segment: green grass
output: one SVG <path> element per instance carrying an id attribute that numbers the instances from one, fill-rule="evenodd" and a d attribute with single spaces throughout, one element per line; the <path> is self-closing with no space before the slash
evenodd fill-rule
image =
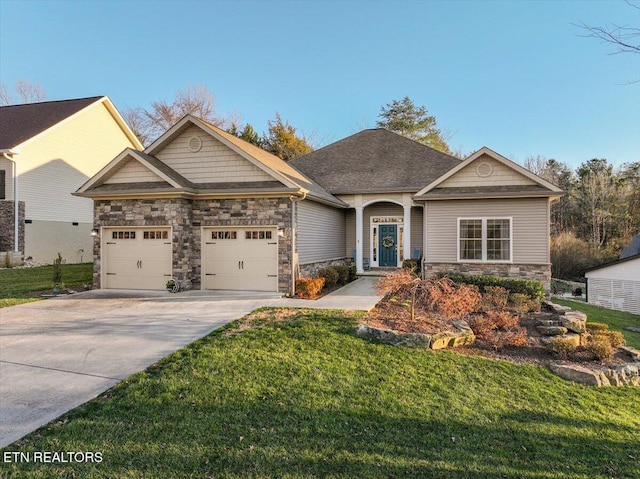
<path id="1" fill-rule="evenodd" d="M 301 312 L 285 321 L 269 320 L 276 312 L 266 309 L 260 326 L 230 335 L 221 330 L 191 345 L 4 450 L 8 451 L 98 451 L 104 455 L 101 464 L 2 464 L 6 477 L 35 478 L 55 477 L 124 478 L 399 478 L 640 478 L 640 397 L 636 388 L 593 388 L 568 383 L 538 367 L 439 352 L 402 348 L 361 340 L 353 335 L 356 320 L 335 312 Z"/>
<path id="2" fill-rule="evenodd" d="M 640 333 L 637 333 L 625 330 L 626 327 L 633 327 L 640 328 L 640 315 L 637 315 L 625 312 L 612 310 L 577 301 L 553 298 L 553 302 L 570 307 L 575 310 L 583 312 L 587 315 L 589 322 L 598 322 L 608 324 L 611 330 L 623 332 L 627 345 L 640 349 Z"/>
<path id="3" fill-rule="evenodd" d="M 0 270 L 0 307 L 19 304 L 18 299 L 31 298 L 37 295 L 40 292 L 52 289 L 53 266 L 43 266 L 41 267 L 4 269 Z M 70 287 L 79 286 L 92 283 L 92 271 L 93 267 L 92 263 L 84 263 L 80 264 L 68 264 L 62 265 L 62 275 L 63 281 L 66 287 Z"/>

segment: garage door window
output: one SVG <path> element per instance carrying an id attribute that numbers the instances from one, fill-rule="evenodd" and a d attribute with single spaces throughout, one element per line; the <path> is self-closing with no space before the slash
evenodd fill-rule
<path id="1" fill-rule="evenodd" d="M 112 234 L 112 239 L 135 239 L 136 237 L 136 232 L 134 231 L 113 231 Z"/>
<path id="2" fill-rule="evenodd" d="M 143 239 L 147 240 L 160 239 L 168 239 L 168 231 L 145 230 L 143 233 Z"/>
<path id="3" fill-rule="evenodd" d="M 253 230 L 251 231 L 246 231 L 245 234 L 245 239 L 249 240 L 253 239 L 254 240 L 262 239 L 260 240 L 268 239 L 272 239 L 272 231 L 268 230 Z"/>
<path id="4" fill-rule="evenodd" d="M 227 231 L 221 230 L 223 231 L 212 231 L 211 235 L 212 234 L 211 238 L 215 240 L 233 240 L 237 239 L 237 231 Z"/>

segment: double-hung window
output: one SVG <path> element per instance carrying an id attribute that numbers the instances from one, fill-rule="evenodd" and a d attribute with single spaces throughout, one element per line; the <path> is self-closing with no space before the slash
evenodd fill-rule
<path id="1" fill-rule="evenodd" d="M 510 262 L 512 258 L 512 218 L 458 218 L 458 261 L 487 262 Z"/>

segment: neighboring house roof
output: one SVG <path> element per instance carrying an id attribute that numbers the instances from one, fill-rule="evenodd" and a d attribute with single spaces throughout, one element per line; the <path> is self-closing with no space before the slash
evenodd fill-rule
<path id="1" fill-rule="evenodd" d="M 187 115 L 142 152 L 129 149 L 125 150 L 79 189 L 75 195 L 93 197 L 105 194 L 125 195 L 138 192 L 145 194 L 156 192 L 182 192 L 191 194 L 268 193 L 300 194 L 336 206 L 347 207 L 346 203 L 335 197 L 296 169 L 279 158 L 200 119 Z M 193 124 L 197 126 L 221 142 L 273 178 L 273 181 L 198 183 L 191 182 L 153 155 L 161 150 Z M 103 184 L 117 169 L 119 165 L 133 157 L 159 176 L 165 182 L 109 184 Z"/>
<path id="2" fill-rule="evenodd" d="M 628 246 L 624 247 L 620 255 L 619 259 L 623 259 L 627 258 L 631 256 L 640 255 L 640 234 L 634 236 L 631 242 Z"/>
<path id="3" fill-rule="evenodd" d="M 471 155 L 441 176 L 436 179 L 420 190 L 415 197 L 417 199 L 429 199 L 433 198 L 437 199 L 441 196 L 449 198 L 454 198 L 450 190 L 462 190 L 462 188 L 443 188 L 439 186 L 478 159 L 486 155 L 520 174 L 535 184 L 532 185 L 508 186 L 502 186 L 502 193 L 496 196 L 561 196 L 565 193 L 563 190 L 487 147 L 483 147 L 475 152 Z M 490 191 L 501 192 L 501 187 L 497 186 L 483 187 L 477 186 L 466 189 L 464 197 L 486 197 L 484 194 Z"/>
<path id="4" fill-rule="evenodd" d="M 110 101 L 105 95 L 85 98 L 4 106 L 0 107 L 0 150 L 12 150 L 88 107 L 98 102 L 104 102 L 107 107 L 127 136 L 131 139 L 134 144 L 142 146 Z"/>
<path id="5" fill-rule="evenodd" d="M 623 263 L 634 260 L 640 259 L 640 253 L 639 253 L 632 256 L 630 256 L 599 265 L 585 270 L 585 274 L 586 273 L 597 270 L 602 269 L 615 265 Z"/>
<path id="6" fill-rule="evenodd" d="M 416 192 L 460 163 L 459 159 L 385 129 L 368 129 L 360 132 L 289 162 L 293 166 L 320 184 L 331 194 L 340 194 L 395 191 L 400 192 Z"/>

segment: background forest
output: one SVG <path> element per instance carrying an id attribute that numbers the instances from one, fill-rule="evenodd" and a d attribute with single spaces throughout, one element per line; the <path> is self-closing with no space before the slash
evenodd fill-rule
<path id="1" fill-rule="evenodd" d="M 524 166 L 534 173 L 564 189 L 567 194 L 551 205 L 551 256 L 553 277 L 563 279 L 576 280 L 583 276 L 585 269 L 618 258 L 622 248 L 630 243 L 634 235 L 640 234 L 640 162 L 625 163 L 616 169 L 605 159 L 592 159 L 583 163 L 574 172 L 565 164 L 556 160 L 538 157 L 526 159 Z"/>

